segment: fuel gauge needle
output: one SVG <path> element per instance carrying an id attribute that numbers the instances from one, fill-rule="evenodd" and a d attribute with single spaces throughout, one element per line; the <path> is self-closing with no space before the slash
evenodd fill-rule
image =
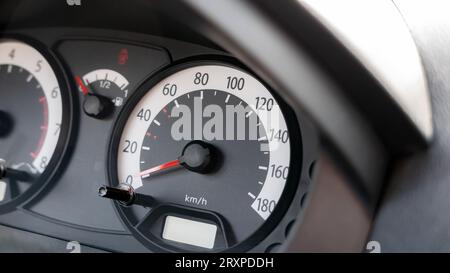
<path id="1" fill-rule="evenodd" d="M 145 178 L 149 176 L 154 173 L 172 168 L 180 166 L 180 161 L 181 160 L 177 159 L 159 165 L 148 169 L 141 172 L 137 175 L 143 178 Z"/>
<path id="2" fill-rule="evenodd" d="M 88 89 L 84 83 L 80 76 L 75 76 L 75 80 L 78 85 L 81 92 L 85 95 L 89 94 L 88 93 Z"/>

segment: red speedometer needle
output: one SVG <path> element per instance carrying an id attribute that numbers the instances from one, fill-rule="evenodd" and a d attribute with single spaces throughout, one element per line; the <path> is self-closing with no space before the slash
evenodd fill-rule
<path id="1" fill-rule="evenodd" d="M 175 167 L 180 166 L 180 160 L 176 159 L 177 160 L 170 161 L 159 165 L 143 171 L 139 173 L 139 177 L 140 176 L 150 175 L 150 174 L 164 170 Z"/>
<path id="2" fill-rule="evenodd" d="M 212 160 L 214 147 L 211 145 L 199 140 L 195 140 L 188 143 L 184 148 L 181 155 L 178 159 L 171 161 L 165 163 L 151 168 L 143 171 L 138 174 L 141 178 L 147 178 L 150 174 L 171 168 L 181 166 L 190 171 L 200 173 L 206 173 L 212 170 Z"/>

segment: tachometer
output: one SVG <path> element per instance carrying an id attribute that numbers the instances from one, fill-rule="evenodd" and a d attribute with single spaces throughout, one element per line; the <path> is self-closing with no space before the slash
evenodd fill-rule
<path id="1" fill-rule="evenodd" d="M 0 45 L 0 176 L 0 208 L 4 208 L 8 204 L 22 196 L 33 193 L 31 189 L 38 189 L 40 184 L 44 181 L 48 173 L 53 171 L 53 167 L 57 160 L 57 148 L 61 143 L 61 139 L 67 131 L 63 123 L 70 111 L 64 108 L 64 102 L 60 84 L 49 60 L 44 57 L 41 52 L 26 43 L 16 40 L 1 40 Z"/>
<path id="2" fill-rule="evenodd" d="M 223 251 L 238 246 L 259 232 L 266 222 L 276 210 L 287 184 L 295 182 L 290 167 L 291 158 L 299 151 L 292 151 L 291 138 L 298 138 L 296 124 L 288 124 L 285 118 L 286 107 L 257 78 L 237 67 L 221 63 L 210 64 L 200 63 L 189 63 L 168 70 L 159 82 L 151 81 L 143 86 L 125 107 L 114 133 L 111 147 L 110 164 L 111 185 L 103 187 L 98 191 L 101 196 L 119 200 L 123 206 L 118 207 L 127 224 L 152 248 L 174 251 Z"/>

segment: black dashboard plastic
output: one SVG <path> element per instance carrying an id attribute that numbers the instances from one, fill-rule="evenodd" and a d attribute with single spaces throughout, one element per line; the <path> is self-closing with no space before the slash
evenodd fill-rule
<path id="1" fill-rule="evenodd" d="M 410 29 L 419 49 L 429 82 L 430 93 L 433 109 L 435 132 L 435 137 L 432 147 L 408 159 L 396 162 L 396 168 L 389 180 L 375 220 L 371 239 L 380 242 L 382 252 L 450 252 L 450 218 L 446 215 L 450 204 L 449 196 L 450 192 L 449 174 L 450 154 L 449 137 L 450 103 L 450 84 L 448 77 L 450 58 L 449 44 L 450 40 L 450 33 L 447 23 L 448 19 L 444 2 L 434 5 L 426 1 L 421 1 L 414 3 L 407 1 L 394 1 L 398 7 Z"/>

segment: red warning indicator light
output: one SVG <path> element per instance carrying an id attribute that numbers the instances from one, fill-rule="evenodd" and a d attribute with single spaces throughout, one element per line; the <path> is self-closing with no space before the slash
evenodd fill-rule
<path id="1" fill-rule="evenodd" d="M 128 57 L 128 51 L 125 47 L 124 49 L 121 49 L 120 53 L 119 51 L 118 60 L 118 64 L 121 65 L 125 65 L 127 63 L 129 55 Z"/>

